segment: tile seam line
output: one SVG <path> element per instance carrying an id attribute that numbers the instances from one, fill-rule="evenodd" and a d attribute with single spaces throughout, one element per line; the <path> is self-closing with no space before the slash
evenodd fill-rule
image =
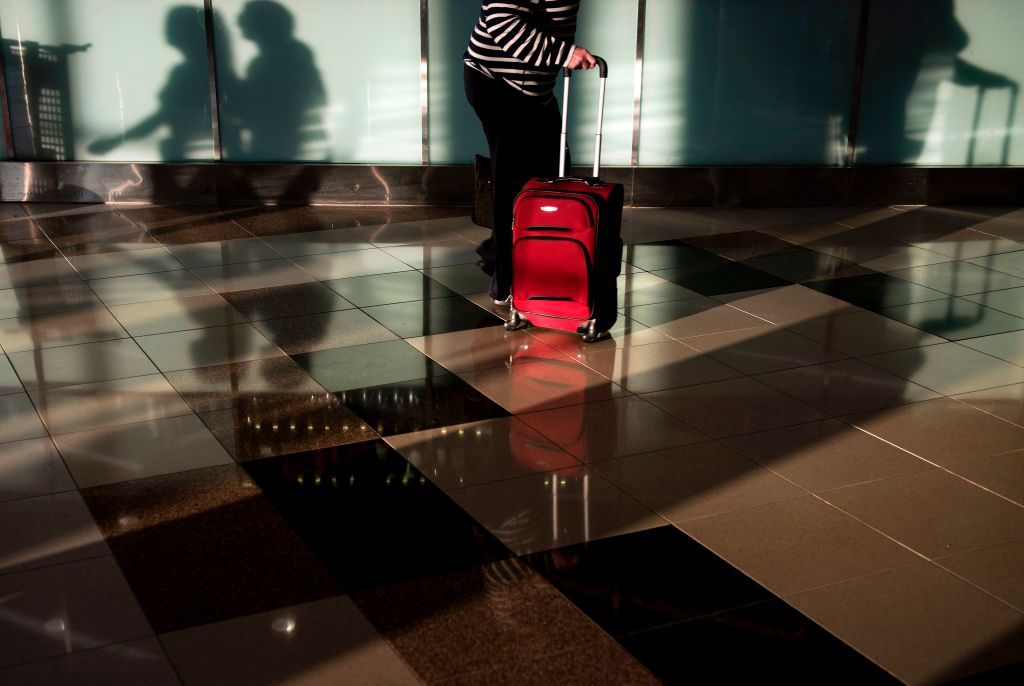
<path id="1" fill-rule="evenodd" d="M 18 574 L 35 572 L 52 569 L 63 566 L 115 557 L 106 542 L 106 538 L 103 536 L 103 543 L 109 552 L 102 554 L 92 555 L 84 557 L 61 561 L 35 566 L 31 566 L 26 568 L 12 569 L 0 571 L 0 579 Z M 102 532 L 94 520 L 94 524 L 102 537 Z M 11 502 L 23 502 L 28 499 L 23 499 L 19 501 L 8 501 Z M 51 495 L 59 495 L 57 494 L 48 494 Z M 92 516 L 90 510 L 89 515 Z"/>
<path id="2" fill-rule="evenodd" d="M 908 382 L 938 393 L 942 396 L 955 399 L 954 396 L 962 395 L 1018 385 L 1023 382 L 1018 381 L 970 390 L 947 392 L 926 385 L 920 382 L 914 381 L 884 368 L 867 358 L 878 357 L 895 353 L 928 348 L 933 348 L 943 345 L 951 344 L 985 356 L 1001 363 L 1020 368 L 1021 366 L 985 352 L 962 344 L 957 340 L 948 340 L 944 343 L 935 343 L 927 345 L 882 353 L 850 358 Z M 964 341 L 973 339 L 960 339 Z M 1012 331 L 1007 333 L 1017 333 Z"/>
<path id="3" fill-rule="evenodd" d="M 95 653 L 117 646 L 151 638 L 158 639 L 158 635 L 152 632 L 152 627 L 150 627 L 151 633 L 146 635 L 141 635 L 109 643 L 80 650 L 74 650 L 71 652 L 66 652 L 7 665 L 0 667 L 0 676 L 3 676 L 3 672 L 13 669 L 20 668 L 43 663 L 54 660 L 91 653 Z M 177 678 L 177 673 L 175 668 L 175 675 Z M 162 645 L 160 650 L 163 652 Z M 179 683 L 182 683 L 179 677 Z"/>

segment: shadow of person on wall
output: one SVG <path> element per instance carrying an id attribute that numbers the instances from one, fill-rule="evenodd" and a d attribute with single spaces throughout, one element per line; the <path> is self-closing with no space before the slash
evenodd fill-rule
<path id="1" fill-rule="evenodd" d="M 239 124 L 243 131 L 243 158 L 247 160 L 275 162 L 326 161 L 326 135 L 323 118 L 327 102 L 326 91 L 310 47 L 294 38 L 294 17 L 285 7 L 271 0 L 252 0 L 244 6 L 238 20 L 243 37 L 255 43 L 259 52 L 250 62 L 238 91 L 239 101 L 235 110 L 240 119 Z"/>
<path id="2" fill-rule="evenodd" d="M 176 161 L 209 158 L 212 152 L 211 119 L 209 108 L 209 80 L 204 13 L 202 7 L 182 5 L 172 8 L 167 14 L 165 22 L 165 37 L 168 44 L 180 51 L 184 59 L 172 69 L 158 96 L 159 107 L 153 113 L 122 133 L 99 138 L 88 145 L 88 152 L 97 155 L 105 155 L 126 142 L 150 136 L 163 127 L 168 128 L 168 136 L 159 143 L 160 156 L 163 161 Z M 221 88 L 232 88 L 231 77 L 221 77 Z M 205 107 L 197 107 L 197 103 L 207 103 Z"/>
<path id="3" fill-rule="evenodd" d="M 881 13 L 873 16 L 869 28 L 869 48 L 865 68 L 865 90 L 861 118 L 861 130 L 870 131 L 872 143 L 858 152 L 857 162 L 869 164 L 917 163 L 924 151 L 925 140 L 919 129 L 930 122 L 937 106 L 939 86 L 946 80 L 959 86 L 979 89 L 968 164 L 973 163 L 975 140 L 978 136 L 979 115 L 985 90 L 1007 88 L 1015 95 L 1017 84 L 1006 77 L 971 64 L 960 56 L 970 43 L 970 37 L 957 18 L 953 0 L 893 0 Z"/>

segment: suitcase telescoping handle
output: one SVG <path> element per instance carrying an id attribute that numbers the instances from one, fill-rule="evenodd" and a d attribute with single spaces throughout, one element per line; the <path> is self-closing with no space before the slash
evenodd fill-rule
<path id="1" fill-rule="evenodd" d="M 602 58 L 595 55 L 594 57 L 598 65 L 600 78 L 599 99 L 593 173 L 595 180 L 599 175 L 602 144 L 602 136 L 608 68 L 607 62 Z M 570 82 L 573 71 L 565 68 L 563 100 L 563 111 L 561 137 L 560 141 L 561 145 L 559 169 L 559 177 L 563 179 L 566 175 L 566 162 L 569 92 Z"/>

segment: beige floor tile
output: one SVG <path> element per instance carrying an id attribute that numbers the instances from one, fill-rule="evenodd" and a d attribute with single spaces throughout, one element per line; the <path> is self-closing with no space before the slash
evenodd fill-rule
<path id="1" fill-rule="evenodd" d="M 1004 252 L 1010 252 L 1022 249 L 1021 243 L 1013 240 L 1002 238 L 970 229 L 961 229 L 939 236 L 910 240 L 912 244 L 923 249 L 942 254 L 954 259 L 968 259 L 982 257 Z"/>
<path id="2" fill-rule="evenodd" d="M 64 257 L 56 257 L 9 264 L 0 263 L 0 289 L 22 288 L 39 285 L 51 284 L 59 282 L 80 282 L 81 278 Z"/>
<path id="3" fill-rule="evenodd" d="M 212 294 L 192 297 L 113 306 L 109 309 L 117 319 L 132 336 L 142 336 L 241 323 L 247 320 L 226 302 L 220 295 Z"/>
<path id="4" fill-rule="evenodd" d="M 165 372 L 282 356 L 282 352 L 250 324 L 237 324 L 231 326 L 217 327 L 139 337 L 137 341 L 161 371 Z"/>
<path id="5" fill-rule="evenodd" d="M 212 291 L 206 284 L 191 272 L 186 270 L 180 270 L 92 280 L 88 284 L 105 305 L 109 306 L 195 296 L 200 295 L 209 295 Z"/>
<path id="6" fill-rule="evenodd" d="M 263 236 L 262 240 L 282 254 L 291 257 L 369 249 L 373 247 L 370 243 L 355 236 L 350 230 L 343 228 L 336 228 L 317 231 L 279 234 Z"/>
<path id="7" fill-rule="evenodd" d="M 707 383 L 740 376 L 739 372 L 679 342 L 671 341 L 614 350 L 586 351 L 575 356 L 579 361 L 633 393 L 645 393 L 698 384 Z"/>
<path id="8" fill-rule="evenodd" d="M 1024 382 L 1024 368 L 968 348 L 958 343 L 948 343 L 866 357 L 864 361 L 920 385 L 947 395 L 953 395 Z"/>
<path id="9" fill-rule="evenodd" d="M 66 491 L 75 489 L 75 485 L 50 438 L 45 437 L 5 443 L 0 446 L 4 457 L 0 462 L 0 502 L 5 502 Z"/>
<path id="10" fill-rule="evenodd" d="M 35 391 L 29 393 L 37 409 L 50 431 L 57 434 L 132 423 L 190 414 L 193 412 L 161 374 L 143 376 Z"/>
<path id="11" fill-rule="evenodd" d="M 516 554 L 535 552 L 663 526 L 666 522 L 596 473 L 583 467 L 574 469 L 522 477 L 457 490 L 450 493 L 453 499 Z"/>
<path id="12" fill-rule="evenodd" d="M 1024 331 L 1019 331 L 965 340 L 959 343 L 964 346 L 976 350 L 1020 366 L 1024 368 Z"/>
<path id="13" fill-rule="evenodd" d="M 193 268 L 192 272 L 213 290 L 219 293 L 244 291 L 314 282 L 314 278 L 287 259 L 278 259 L 259 262 L 238 263 L 198 268 Z"/>
<path id="14" fill-rule="evenodd" d="M 1018 610 L 1024 613 L 1024 584 L 1020 583 L 1024 575 L 1024 540 L 1014 542 L 943 558 L 937 561 L 939 565 L 998 597 Z"/>
<path id="15" fill-rule="evenodd" d="M 634 208 L 624 214 L 622 232 L 622 238 L 628 244 L 645 243 L 657 241 L 736 232 L 736 224 L 729 222 L 729 218 L 719 214 L 688 208 Z"/>
<path id="16" fill-rule="evenodd" d="M 528 330 L 529 335 L 570 356 L 582 359 L 590 352 L 604 351 L 628 348 L 656 343 L 665 343 L 674 341 L 670 337 L 653 329 L 620 315 L 616 323 L 609 332 L 611 336 L 592 343 L 585 343 L 579 334 L 551 329 L 533 328 Z M 508 315 L 506 311 L 501 314 Z"/>
<path id="17" fill-rule="evenodd" d="M 757 379 L 831 416 L 835 416 L 900 405 L 940 397 L 935 392 L 865 363 L 852 359 L 758 375 Z"/>
<path id="18" fill-rule="evenodd" d="M 253 322 L 252 325 L 268 339 L 288 354 L 294 354 L 398 339 L 396 335 L 360 310 L 352 309 Z"/>
<path id="19" fill-rule="evenodd" d="M 167 250 L 185 266 L 191 268 L 211 267 L 218 265 L 243 263 L 279 259 L 283 256 L 262 240 L 254 238 L 241 239 L 168 246 Z"/>
<path id="20" fill-rule="evenodd" d="M 1024 287 L 964 296 L 963 299 L 984 305 L 988 307 L 1020 317 L 1024 317 Z"/>
<path id="21" fill-rule="evenodd" d="M 475 251 L 476 244 L 460 236 L 431 242 L 421 241 L 414 244 L 393 246 L 382 248 L 385 252 L 406 264 L 418 269 L 448 266 L 462 264 L 475 264 L 479 258 Z"/>
<path id="22" fill-rule="evenodd" d="M 767 230 L 776 227 L 812 222 L 820 219 L 820 214 L 814 214 L 802 208 L 716 208 L 705 211 L 707 218 L 717 222 L 724 222 L 745 229 Z"/>
<path id="23" fill-rule="evenodd" d="M 598 463 L 593 468 L 646 506 L 668 520 L 676 523 L 805 495 L 804 491 L 715 441 L 665 450 Z"/>
<path id="24" fill-rule="evenodd" d="M 539 431 L 578 459 L 589 463 L 705 441 L 706 436 L 640 398 L 627 397 L 601 402 L 591 403 L 520 415 L 520 419 Z"/>
<path id="25" fill-rule="evenodd" d="M 997 271 L 1001 274 L 1017 276 L 1019 281 L 1020 277 L 1024 277 L 1024 244 L 1017 251 L 1004 253 L 978 258 L 971 259 L 970 263 Z M 1024 285 L 1019 283 L 1015 285 Z"/>
<path id="26" fill-rule="evenodd" d="M 135 249 L 76 255 L 69 256 L 68 260 L 84 279 L 98 279 L 179 270 L 184 266 L 162 246 L 153 248 Z"/>
<path id="27" fill-rule="evenodd" d="M 920 557 L 863 524 L 812 496 L 807 496 L 680 523 L 678 527 L 736 567 L 778 595 L 786 595 L 833 584 L 917 563 Z"/>
<path id="28" fill-rule="evenodd" d="M 990 291 L 1024 286 L 1024 280 L 1016 276 L 967 262 L 959 261 L 944 262 L 944 263 L 891 271 L 893 276 L 954 295 L 967 295 Z M 987 262 L 994 258 L 983 258 Z"/>
<path id="29" fill-rule="evenodd" d="M 625 309 L 626 316 L 673 338 L 681 339 L 754 327 L 764 326 L 765 321 L 709 298 L 701 297 L 632 307 Z"/>
<path id="30" fill-rule="evenodd" d="M 109 341 L 14 353 L 8 357 L 25 386 L 29 390 L 67 386 L 155 373 L 158 371 L 135 342 L 129 339 Z"/>
<path id="31" fill-rule="evenodd" d="M 66 282 L 55 284 L 47 284 L 22 288 L 0 290 L 0 318 L 5 319 L 26 316 L 36 316 L 40 314 L 91 306 L 102 306 L 103 304 L 92 290 L 83 282 Z"/>
<path id="32" fill-rule="evenodd" d="M 535 411 L 604 400 L 630 394 L 626 390 L 589 368 L 562 355 L 560 359 L 542 360 L 517 364 L 509 367 L 461 371 L 458 375 L 485 395 L 513 414 Z"/>
<path id="33" fill-rule="evenodd" d="M 938 465 L 949 465 L 973 459 L 1020 449 L 1024 444 L 1024 429 L 996 418 L 969 405 L 942 398 L 876 412 L 847 417 L 847 421 L 880 438 Z"/>
<path id="34" fill-rule="evenodd" d="M 833 316 L 817 318 L 793 324 L 789 328 L 798 334 L 828 347 L 852 356 L 862 356 L 945 343 L 947 340 L 867 310 Z"/>
<path id="35" fill-rule="evenodd" d="M 34 316 L 0 320 L 0 346 L 8 353 L 30 350 L 37 348 L 47 348 L 124 338 L 129 336 L 106 308 L 82 308 L 66 311 L 42 314 Z"/>
<path id="36" fill-rule="evenodd" d="M 48 434 L 29 396 L 24 393 L 16 393 L 0 396 L 0 444 L 8 442 L 43 437 Z"/>
<path id="37" fill-rule="evenodd" d="M 931 465 L 886 442 L 837 420 L 827 420 L 724 439 L 723 444 L 813 493 L 930 469 Z"/>
<path id="38" fill-rule="evenodd" d="M 6 355 L 0 354 L 0 395 L 22 392 L 24 389 L 14 369 Z"/>
<path id="39" fill-rule="evenodd" d="M 376 248 L 365 250 L 359 250 L 337 253 L 312 255 L 293 258 L 294 263 L 315 278 L 322 281 L 403 271 L 411 269 L 408 265 Z"/>
<path id="40" fill-rule="evenodd" d="M 203 683 L 246 686 L 257 683 L 285 683 L 299 685 L 361 683 L 396 684 L 419 684 L 419 680 L 347 597 L 338 597 L 161 635 L 160 639 L 178 673 L 186 684 Z"/>
<path id="41" fill-rule="evenodd" d="M 781 328 L 765 324 L 765 326 L 724 333 L 688 338 L 683 343 L 747 374 L 757 374 L 810 365 L 841 359 L 845 357 L 843 353 L 832 350 Z"/>
<path id="42" fill-rule="evenodd" d="M 138 640 L 16 666 L 0 671 L 0 682 L 30 686 L 135 686 L 142 684 L 149 686 L 180 686 L 180 682 L 157 639 L 151 637 Z"/>
<path id="43" fill-rule="evenodd" d="M 1011 500 L 1024 507 L 1024 449 L 961 463 L 951 466 L 951 471 L 1002 496 Z"/>
<path id="44" fill-rule="evenodd" d="M 54 438 L 56 445 L 79 486 L 83 488 L 212 466 L 232 463 L 231 457 L 197 417 L 190 415 L 61 435 Z"/>
<path id="45" fill-rule="evenodd" d="M 908 684 L 938 684 L 1024 659 L 1024 638 L 1020 613 L 936 567 L 925 563 L 787 597 L 789 603 L 860 652 Z"/>
<path id="46" fill-rule="evenodd" d="M 855 233 L 851 235 L 844 235 L 838 240 L 825 239 L 804 244 L 808 247 L 838 258 L 878 271 L 889 271 L 947 262 L 950 258 L 945 255 L 924 249 L 871 236 Z"/>
<path id="47" fill-rule="evenodd" d="M 955 396 L 956 399 L 961 401 L 988 413 L 1020 426 L 1024 426 L 1024 384 L 1014 384 Z"/>
<path id="48" fill-rule="evenodd" d="M 386 441 L 443 490 L 449 490 L 542 472 L 575 467 L 579 464 L 571 455 L 518 418 L 509 417 L 465 424 L 389 437 Z"/>
<path id="49" fill-rule="evenodd" d="M 112 557 L 107 556 L 98 558 L 10 574 L 0 575 L 0 598 L 4 598 L 3 607 L 4 615 L 8 620 L 0 623 L 0 665 L 7 666 L 87 650 L 151 635 L 152 631 L 130 588 Z"/>
<path id="50" fill-rule="evenodd" d="M 859 309 L 843 301 L 799 285 L 778 288 L 718 296 L 717 299 L 727 303 L 740 310 L 761 318 L 776 325 L 787 326 L 800 322 L 819 317 L 859 311 Z"/>
<path id="51" fill-rule="evenodd" d="M 643 397 L 658 407 L 714 438 L 732 436 L 823 419 L 823 414 L 797 400 L 751 378 L 739 378 L 648 394 Z"/>
<path id="52" fill-rule="evenodd" d="M 544 360 L 565 360 L 564 356 L 552 347 L 523 331 L 508 332 L 499 326 L 467 330 L 408 339 L 408 343 L 449 370 L 456 372 L 506 367 L 521 363 Z"/>
<path id="53" fill-rule="evenodd" d="M 5 524 L 0 531 L 0 574 L 42 567 L 108 555 L 110 551 L 83 500 L 76 490 L 0 504 L 0 518 Z"/>
<path id="54" fill-rule="evenodd" d="M 1024 538 L 1024 509 L 942 470 L 935 469 L 927 472 L 907 475 L 884 481 L 852 486 L 825 493 L 821 496 L 835 506 L 931 559 L 982 548 Z"/>
<path id="55" fill-rule="evenodd" d="M 620 307 L 633 307 L 676 300 L 701 299 L 702 295 L 673 283 L 654 274 L 640 271 L 622 273 L 617 279 L 618 297 L 618 303 Z"/>

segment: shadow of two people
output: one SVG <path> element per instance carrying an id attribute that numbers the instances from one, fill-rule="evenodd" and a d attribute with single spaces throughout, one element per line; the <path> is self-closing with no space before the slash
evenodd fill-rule
<path id="1" fill-rule="evenodd" d="M 287 8 L 271 0 L 252 0 L 245 5 L 237 21 L 243 37 L 256 45 L 258 52 L 248 65 L 243 79 L 235 75 L 230 36 L 219 15 L 215 13 L 213 30 L 217 38 L 217 83 L 221 140 L 224 159 L 243 161 L 324 161 L 311 159 L 309 148 L 327 139 L 322 120 L 328 97 L 311 49 L 294 37 L 294 18 Z M 159 109 L 121 134 L 99 138 L 88 146 L 90 154 L 106 154 L 128 141 L 146 137 L 165 126 L 170 134 L 160 142 L 160 155 L 165 162 L 210 157 L 211 122 L 209 108 L 196 108 L 196 102 L 208 102 L 210 79 L 204 9 L 184 5 L 171 8 L 165 20 L 165 40 L 185 58 L 174 67 L 158 95 Z"/>

